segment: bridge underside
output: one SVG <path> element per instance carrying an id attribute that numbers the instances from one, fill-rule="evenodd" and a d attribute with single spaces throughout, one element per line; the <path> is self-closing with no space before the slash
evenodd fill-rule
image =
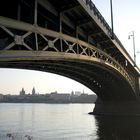
<path id="1" fill-rule="evenodd" d="M 95 107 L 92 113 L 90 114 L 101 115 L 138 115 L 140 114 L 139 109 L 140 103 L 136 102 L 136 98 L 131 87 L 126 80 L 119 76 L 119 73 L 114 72 L 116 71 L 110 72 L 113 71 L 109 69 L 105 66 L 104 68 L 100 63 L 92 63 L 89 61 L 83 61 L 72 59 L 60 59 L 48 58 L 48 56 L 46 60 L 36 59 L 32 60 L 25 58 L 28 60 L 23 60 L 17 61 L 19 60 L 6 61 L 0 62 L 0 67 L 3 68 L 11 68 L 26 69 L 42 71 L 49 72 L 65 76 L 75 80 L 81 83 L 86 86 L 97 94 L 98 98 L 96 102 Z M 75 85 L 70 85 L 73 86 Z"/>
<path id="2" fill-rule="evenodd" d="M 98 62 L 85 61 L 76 59 L 70 59 L 65 56 L 65 58 L 62 57 L 62 54 L 60 55 L 57 54 L 54 58 L 54 52 L 53 55 L 49 57 L 48 56 L 44 58 L 40 57 L 33 58 L 27 58 L 25 57 L 22 61 L 20 58 L 20 61 L 15 59 L 16 60 L 4 61 L 0 62 L 0 67 L 7 68 L 13 68 L 26 69 L 44 71 L 54 73 L 68 77 L 77 81 L 81 83 L 86 86 L 97 94 L 100 99 L 104 101 L 114 101 L 119 100 L 117 101 L 128 100 L 135 100 L 136 98 L 130 85 L 129 84 L 118 72 L 112 71 L 113 69 L 110 68 L 104 64 L 100 64 L 102 63 Z M 74 54 L 68 54 L 72 56 Z"/>
<path id="3" fill-rule="evenodd" d="M 139 74 L 134 67 L 134 64 L 132 59 L 126 51 L 114 33 L 113 41 L 111 37 L 112 34 L 111 29 L 94 4 L 89 0 L 16 0 L 12 1 L 6 0 L 1 2 L 0 7 L 1 16 L 0 17 L 0 68 L 12 68 L 27 69 L 43 71 L 59 74 L 75 80 L 85 85 L 98 95 L 98 98 L 94 112 L 97 114 L 106 114 L 109 112 L 114 112 L 117 110 L 121 112 L 127 112 L 127 110 L 132 110 L 137 105 L 135 101 L 139 99 L 139 85 L 138 80 Z M 11 6 L 7 13 L 7 2 Z M 140 110 L 138 107 L 137 110 Z"/>

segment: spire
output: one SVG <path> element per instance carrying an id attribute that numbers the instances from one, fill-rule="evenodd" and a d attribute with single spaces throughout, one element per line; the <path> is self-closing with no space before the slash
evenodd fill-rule
<path id="1" fill-rule="evenodd" d="M 20 95 L 23 96 L 25 95 L 25 91 L 23 87 L 21 91 L 20 90 Z"/>
<path id="2" fill-rule="evenodd" d="M 32 95 L 35 95 L 36 94 L 34 86 L 32 90 Z"/>

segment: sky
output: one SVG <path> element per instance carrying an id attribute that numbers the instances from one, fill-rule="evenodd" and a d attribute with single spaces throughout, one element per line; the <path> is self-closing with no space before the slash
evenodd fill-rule
<path id="1" fill-rule="evenodd" d="M 77 82 L 68 78 L 58 75 L 45 72 L 33 71 L 29 70 L 7 69 L 0 69 L 0 93 L 5 94 L 19 94 L 20 90 L 24 88 L 26 93 L 31 93 L 33 87 L 35 87 L 37 93 L 43 94 L 52 92 L 56 91 L 60 93 L 71 93 L 71 91 L 79 91 L 84 92 L 89 94 L 93 94 L 93 92 L 89 89 Z M 114 31 L 118 38 L 119 38 L 123 45 L 133 59 L 134 50 L 133 52 L 133 40 L 131 37 L 128 41 L 128 34 L 129 36 L 133 30 L 134 32 L 136 55 L 136 63 L 140 68 L 140 44 L 139 40 L 140 32 L 140 10 L 139 5 L 140 7 L 140 1 L 138 0 L 129 1 L 127 0 L 112 0 L 113 4 L 113 9 Z M 108 23 L 110 25 L 111 25 L 110 18 L 110 0 L 93 0 L 93 2 L 104 17 Z"/>

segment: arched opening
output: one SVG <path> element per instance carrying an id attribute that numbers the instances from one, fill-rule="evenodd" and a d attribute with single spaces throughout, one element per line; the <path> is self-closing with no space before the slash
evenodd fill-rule
<path id="1" fill-rule="evenodd" d="M 34 70 L 12 69 L 2 68 L 4 69 L 0 69 L 0 76 L 2 80 L 0 82 L 0 89 L 1 89 L 0 93 L 4 95 L 3 101 L 1 98 L 1 102 L 28 102 L 57 103 L 85 103 L 93 103 L 95 102 L 97 97 L 96 97 L 95 93 L 85 86 L 69 78 L 55 74 L 46 72 L 36 71 Z"/>

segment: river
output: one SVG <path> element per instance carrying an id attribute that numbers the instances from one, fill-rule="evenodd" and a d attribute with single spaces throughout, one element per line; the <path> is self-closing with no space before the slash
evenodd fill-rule
<path id="1" fill-rule="evenodd" d="M 35 104 L 29 103 L 0 103 L 0 140 L 11 140 L 13 135 L 13 139 L 18 140 L 27 140 L 27 136 L 31 136 L 33 140 L 140 140 L 140 117 L 119 117 L 99 116 L 95 116 L 87 114 L 92 111 L 94 107 L 94 104 L 41 104 L 33 103 Z"/>

